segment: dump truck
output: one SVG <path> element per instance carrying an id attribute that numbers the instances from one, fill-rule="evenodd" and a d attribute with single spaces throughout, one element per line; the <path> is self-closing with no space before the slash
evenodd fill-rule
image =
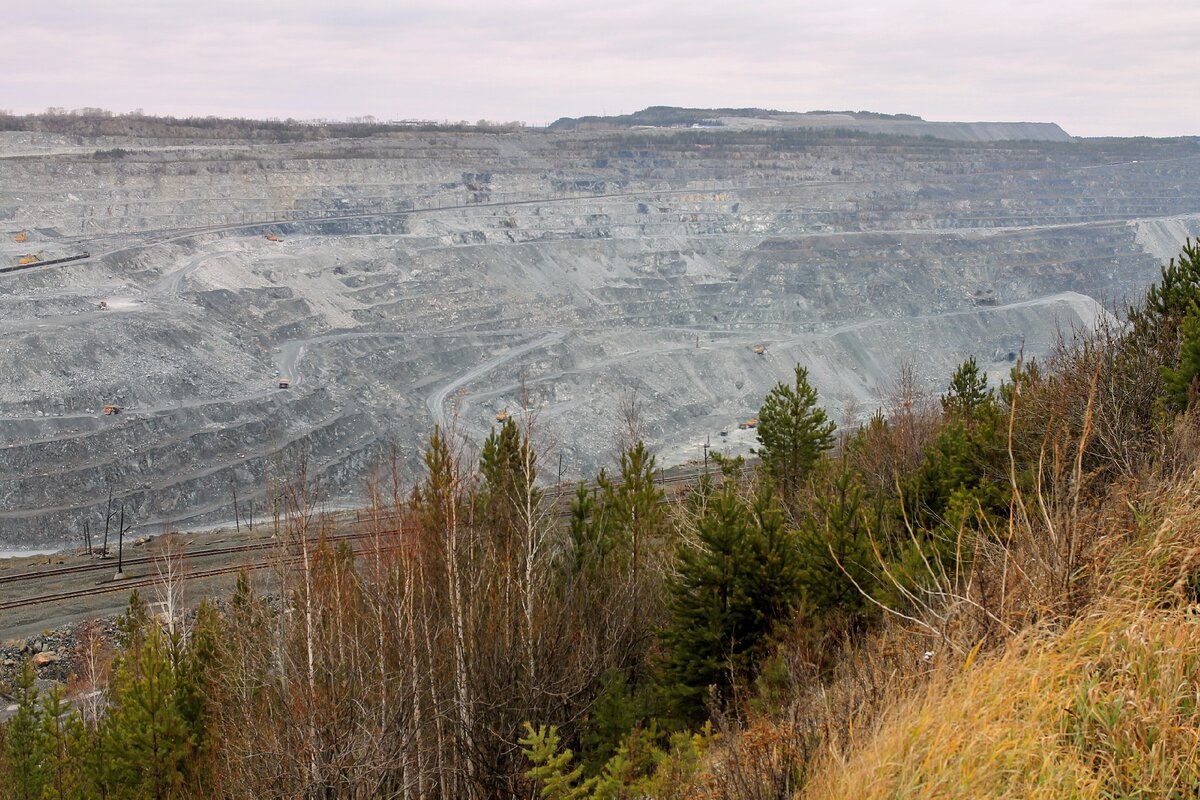
<path id="1" fill-rule="evenodd" d="M 105 404 L 103 407 L 103 414 L 111 416 L 112 415 L 116 415 L 121 413 L 122 409 L 120 406 L 113 404 Z"/>
<path id="2" fill-rule="evenodd" d="M 765 346 L 757 345 L 752 348 L 752 352 L 757 355 L 764 355 L 766 350 Z"/>
<path id="3" fill-rule="evenodd" d="M 274 242 L 281 242 L 281 238 L 274 234 L 266 234 L 265 238 L 269 241 Z"/>
<path id="4" fill-rule="evenodd" d="M 106 300 L 101 300 L 98 305 L 99 310 L 108 310 L 108 305 Z"/>
<path id="5" fill-rule="evenodd" d="M 738 426 L 740 430 L 752 429 L 757 428 L 758 422 L 758 418 L 751 418 L 741 423 L 740 422 Z"/>
<path id="6" fill-rule="evenodd" d="M 502 423 L 509 419 L 510 415 L 507 409 L 499 411 L 495 416 L 495 421 Z"/>
<path id="7" fill-rule="evenodd" d="M 291 382 L 289 378 L 285 377 L 281 377 L 278 382 L 278 389 L 290 389 Z"/>

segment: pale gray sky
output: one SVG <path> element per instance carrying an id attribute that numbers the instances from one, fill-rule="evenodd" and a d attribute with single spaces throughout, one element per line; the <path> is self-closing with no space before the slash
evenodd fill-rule
<path id="1" fill-rule="evenodd" d="M 677 3 L 652 0 L 496 0 L 44 0 L 7 9 L 4 26 L 9 56 L 0 74 L 0 107 L 24 113 L 51 106 L 143 109 L 149 113 L 311 118 L 360 116 L 546 122 L 560 116 L 628 112 L 650 105 L 755 106 L 801 111 L 820 108 L 915 113 L 928 119 L 1054 121 L 1075 135 L 1200 135 L 1200 61 L 1194 41 L 1200 26 L 1200 0 L 904 0 L 691 0 Z"/>

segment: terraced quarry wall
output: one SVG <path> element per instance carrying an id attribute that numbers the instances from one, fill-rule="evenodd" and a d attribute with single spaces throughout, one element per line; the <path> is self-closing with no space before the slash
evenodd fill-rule
<path id="1" fill-rule="evenodd" d="M 700 457 L 702 442 L 742 452 L 751 442 L 737 426 L 797 361 L 808 365 L 833 416 L 876 408 L 905 360 L 934 391 L 958 361 L 973 353 L 998 377 L 1019 353 L 1044 353 L 1059 331 L 1091 324 L 1104 307 L 1140 293 L 1184 237 L 1200 234 L 1200 148 L 1195 141 L 958 142 L 807 131 L 526 132 L 510 134 L 409 133 L 295 144 L 81 139 L 34 134 L 0 133 L 0 264 L 40 250 L 44 259 L 90 252 L 88 260 L 0 275 L 0 543 L 45 544 L 76 537 L 84 519 L 101 528 L 109 488 L 142 533 L 233 518 L 232 495 L 262 516 L 272 480 L 303 457 L 331 504 L 356 502 L 370 469 L 393 445 L 415 478 L 418 448 L 436 422 L 480 439 L 498 411 L 529 405 L 567 477 L 590 476 L 614 451 L 621 396 L 637 390 L 647 435 L 668 464 Z M 124 407 L 119 415 L 102 415 L 105 402 Z"/>

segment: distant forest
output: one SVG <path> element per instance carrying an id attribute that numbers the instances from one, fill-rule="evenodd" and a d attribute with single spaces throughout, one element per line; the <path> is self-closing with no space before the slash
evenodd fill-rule
<path id="1" fill-rule="evenodd" d="M 436 131 L 496 133 L 520 130 L 524 124 L 520 122 L 494 122 L 489 120 L 448 122 L 418 120 L 408 121 L 381 121 L 369 116 L 342 121 L 318 121 L 205 117 L 177 117 L 148 115 L 138 111 L 120 114 L 97 108 L 87 108 L 69 111 L 61 108 L 51 108 L 40 114 L 17 115 L 0 110 L 0 131 L 21 131 L 85 137 L 110 136 L 125 136 L 166 139 L 249 140 L 284 143 L 344 138 L 364 138 L 379 134 L 406 131 Z"/>

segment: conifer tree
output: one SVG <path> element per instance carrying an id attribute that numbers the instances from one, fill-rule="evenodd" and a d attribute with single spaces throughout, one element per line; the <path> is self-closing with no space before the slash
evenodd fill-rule
<path id="1" fill-rule="evenodd" d="M 815 508 L 800 536 L 800 556 L 799 579 L 807 609 L 819 617 L 834 613 L 856 616 L 865 602 L 860 591 L 868 591 L 874 586 L 876 562 L 863 509 L 864 494 L 850 469 L 843 469 L 831 482 L 815 494 L 814 502 Z"/>
<path id="2" fill-rule="evenodd" d="M 926 450 L 921 467 L 910 483 L 905 499 L 911 521 L 921 528 L 931 531 L 947 525 L 952 533 L 981 513 L 997 517 L 1007 514 L 1010 497 L 1006 415 L 976 365 L 970 359 L 958 368 L 942 401 L 947 417 L 939 433 Z"/>
<path id="3" fill-rule="evenodd" d="M 209 730 L 208 691 L 211 679 L 210 673 L 216 666 L 217 643 L 219 634 L 219 623 L 214 607 L 206 600 L 198 606 L 190 635 L 186 642 L 177 634 L 168 637 L 172 670 L 175 677 L 174 697 L 176 708 L 185 728 L 191 755 L 186 764 L 185 775 L 188 785 L 196 789 L 205 788 L 207 781 L 207 769 L 210 765 L 211 745 Z"/>
<path id="4" fill-rule="evenodd" d="M 523 459 L 525 443 L 516 423 L 511 417 L 504 421 L 499 430 L 493 429 L 484 441 L 480 462 L 481 485 L 480 496 L 484 526 L 499 538 L 498 548 L 501 552 L 508 553 L 514 536 L 521 526 L 521 512 L 528 489 L 534 491 L 540 502 L 540 492 L 532 487 L 537 473 L 528 475 Z M 531 459 L 536 463 L 532 450 Z"/>
<path id="5" fill-rule="evenodd" d="M 425 481 L 413 489 L 414 506 L 419 507 L 425 516 L 428 529 L 434 531 L 445 531 L 452 517 L 457 517 L 461 496 L 454 456 L 449 441 L 439 425 L 435 427 L 423 456 L 427 474 Z"/>
<path id="6" fill-rule="evenodd" d="M 958 367 L 953 375 L 946 394 L 942 395 L 941 402 L 944 413 L 948 416 L 969 421 L 974 419 L 994 398 L 988 386 L 987 375 L 980 370 L 975 358 L 971 356 Z"/>
<path id="7" fill-rule="evenodd" d="M 779 383 L 768 394 L 759 412 L 757 433 L 760 444 L 754 451 L 786 500 L 791 501 L 796 497 L 804 479 L 812 469 L 822 454 L 833 445 L 835 425 L 818 404 L 818 393 L 808 380 L 807 368 L 796 365 L 794 385 Z"/>
<path id="8" fill-rule="evenodd" d="M 602 677 L 602 688 L 589 708 L 588 717 L 580 738 L 582 748 L 584 772 L 589 775 L 598 775 L 604 766 L 616 752 L 625 736 L 640 723 L 645 714 L 646 699 L 635 695 L 636 686 L 631 686 L 622 670 L 612 669 Z"/>
<path id="9" fill-rule="evenodd" d="M 178 706 L 177 685 L 168 642 L 165 635 L 157 625 L 150 623 L 145 631 L 134 630 L 136 646 L 122 655 L 115 671 L 110 689 L 110 711 L 104 722 L 102 736 L 106 750 L 105 784 L 110 796 L 164 800 L 181 795 L 187 773 L 187 763 L 194 751 L 187 724 Z"/>
<path id="10" fill-rule="evenodd" d="M 1184 411 L 1194 400 L 1200 387 L 1197 382 L 1200 377 L 1200 308 L 1194 306 L 1184 319 L 1180 327 L 1180 348 L 1178 364 L 1174 367 L 1166 366 L 1161 368 L 1167 402 L 1172 409 L 1179 412 Z"/>
<path id="11" fill-rule="evenodd" d="M 768 632 L 778 623 L 786 619 L 798 604 L 802 562 L 798 557 L 798 540 L 796 534 L 786 523 L 782 507 L 774 494 L 764 489 L 755 496 L 748 509 L 752 522 L 751 535 L 748 541 L 746 589 L 753 628 L 764 633 Z M 766 653 L 755 650 L 750 653 L 756 661 Z M 761 637 L 759 643 L 765 643 L 765 637 Z"/>
<path id="12" fill-rule="evenodd" d="M 568 748 L 560 748 L 561 739 L 557 727 L 541 725 L 535 730 L 530 723 L 525 722 L 526 736 L 519 740 L 526 757 L 532 765 L 526 776 L 540 785 L 539 796 L 545 800 L 586 800 L 591 797 L 596 779 L 583 779 L 583 766 L 573 764 L 574 753 Z"/>
<path id="13" fill-rule="evenodd" d="M 1141 308 L 1130 309 L 1129 316 L 1135 338 L 1154 338 L 1172 340 L 1177 334 L 1181 323 L 1194 307 L 1200 306 L 1200 241 L 1194 243 L 1190 238 L 1184 245 L 1178 258 L 1172 258 L 1161 270 L 1160 280 L 1149 288 Z"/>
<path id="14" fill-rule="evenodd" d="M 647 543 L 667 527 L 666 511 L 662 504 L 664 496 L 654 479 L 655 458 L 643 442 L 639 441 L 620 456 L 620 483 L 613 483 L 603 474 L 597 479 L 602 495 L 595 515 L 601 527 L 595 534 L 597 539 L 611 541 L 616 546 L 627 548 L 630 563 L 635 573 L 640 570 Z"/>
<path id="15" fill-rule="evenodd" d="M 596 515 L 597 503 L 582 480 L 577 486 L 569 506 L 568 531 L 571 543 L 571 571 L 573 575 L 579 575 L 592 570 L 602 569 L 612 548 L 610 531 Z"/>
<path id="16" fill-rule="evenodd" d="M 56 685 L 42 700 L 42 739 L 45 755 L 42 800 L 81 800 L 89 795 L 85 770 L 87 750 L 89 743 L 86 729 L 78 712 L 72 709 L 63 696 L 61 689 Z"/>
<path id="17" fill-rule="evenodd" d="M 733 674 L 752 674 L 754 663 L 773 627 L 784 619 L 797 598 L 798 580 L 795 543 L 783 524 L 782 512 L 770 498 L 763 497 L 749 509 L 729 486 L 712 498 L 699 522 L 695 542 L 681 545 L 676 559 L 676 577 L 669 583 L 671 621 L 660 636 L 666 652 L 663 667 L 664 689 L 679 721 L 689 725 L 702 721 L 709 687 L 728 688 Z"/>
<path id="18" fill-rule="evenodd" d="M 5 800 L 40 800 L 45 784 L 45 767 L 46 755 L 41 727 L 41 709 L 38 702 L 38 691 L 35 685 L 37 675 L 31 661 L 26 660 L 15 683 L 17 706 L 15 713 L 6 726 L 4 767 L 7 774 L 0 774 L 3 780 L 0 784 Z"/>
<path id="19" fill-rule="evenodd" d="M 146 633 L 151 626 L 150 614 L 145 602 L 141 597 L 138 591 L 133 589 L 126 610 L 118 616 L 116 627 L 116 641 L 119 648 L 124 651 L 136 651 L 140 646 Z"/>

